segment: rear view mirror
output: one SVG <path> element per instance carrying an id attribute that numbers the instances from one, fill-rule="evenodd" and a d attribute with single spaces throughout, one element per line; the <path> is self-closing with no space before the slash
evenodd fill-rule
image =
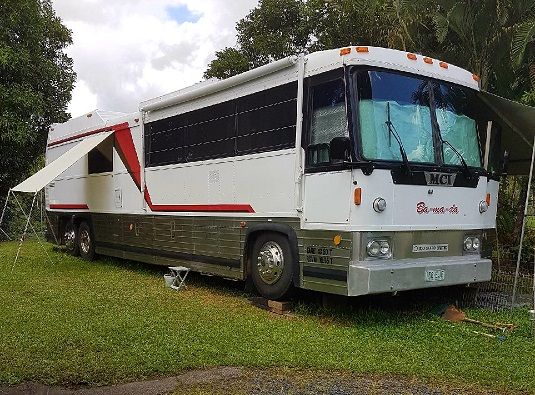
<path id="1" fill-rule="evenodd" d="M 509 160 L 509 153 L 506 151 L 504 151 L 502 162 L 502 175 L 507 175 Z"/>
<path id="2" fill-rule="evenodd" d="M 330 145 L 330 157 L 331 163 L 350 161 L 350 139 L 347 137 L 336 137 L 331 140 Z"/>

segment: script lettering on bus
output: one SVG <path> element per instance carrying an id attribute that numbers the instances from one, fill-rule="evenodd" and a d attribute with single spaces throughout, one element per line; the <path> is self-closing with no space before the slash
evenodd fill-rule
<path id="1" fill-rule="evenodd" d="M 325 247 L 319 246 L 306 246 L 306 258 L 308 263 L 312 263 L 331 264 L 332 262 L 331 254 L 332 252 L 332 248 Z"/>
<path id="2" fill-rule="evenodd" d="M 448 207 L 444 206 L 428 207 L 425 202 L 418 202 L 416 206 L 416 212 L 419 214 L 459 214 L 459 208 L 454 204 Z"/>

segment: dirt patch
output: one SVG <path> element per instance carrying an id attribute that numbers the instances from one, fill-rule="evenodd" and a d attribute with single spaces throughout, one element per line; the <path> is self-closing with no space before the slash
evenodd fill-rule
<path id="1" fill-rule="evenodd" d="M 273 368 L 267 369 L 248 369 L 236 367 L 222 367 L 200 370 L 193 370 L 178 376 L 110 386 L 74 388 L 53 387 L 37 383 L 25 383 L 14 386 L 0 386 L 0 394 L 64 395 L 161 395 L 165 394 L 184 395 L 200 394 L 265 395 L 289 394 L 302 395 L 352 395 L 385 394 L 389 395 L 408 394 L 420 395 L 485 394 L 503 395 L 514 393 L 506 391 L 491 391 L 470 385 L 458 386 L 442 383 L 431 383 L 409 378 L 372 375 L 361 375 L 348 372 L 284 369 Z"/>

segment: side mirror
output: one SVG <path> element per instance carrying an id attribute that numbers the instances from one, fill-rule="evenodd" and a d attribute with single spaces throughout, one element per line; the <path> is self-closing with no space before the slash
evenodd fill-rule
<path id="1" fill-rule="evenodd" d="M 509 158 L 509 153 L 506 151 L 505 150 L 503 155 L 502 162 L 502 175 L 507 175 L 508 170 Z"/>
<path id="2" fill-rule="evenodd" d="M 330 159 L 331 163 L 342 162 L 350 160 L 350 139 L 347 137 L 336 137 L 331 140 L 330 145 Z"/>

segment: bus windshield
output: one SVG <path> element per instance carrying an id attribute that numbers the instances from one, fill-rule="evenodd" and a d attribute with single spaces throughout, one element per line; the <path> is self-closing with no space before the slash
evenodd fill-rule
<path id="1" fill-rule="evenodd" d="M 409 162 L 427 164 L 462 165 L 460 154 L 468 166 L 481 167 L 476 118 L 470 107 L 475 99 L 475 93 L 466 88 L 443 82 L 438 82 L 424 77 L 404 75 L 399 73 L 376 70 L 359 70 L 357 74 L 358 108 L 362 154 L 366 160 L 401 161 L 402 157 L 399 143 L 394 138 L 393 133 L 399 135 Z"/>

